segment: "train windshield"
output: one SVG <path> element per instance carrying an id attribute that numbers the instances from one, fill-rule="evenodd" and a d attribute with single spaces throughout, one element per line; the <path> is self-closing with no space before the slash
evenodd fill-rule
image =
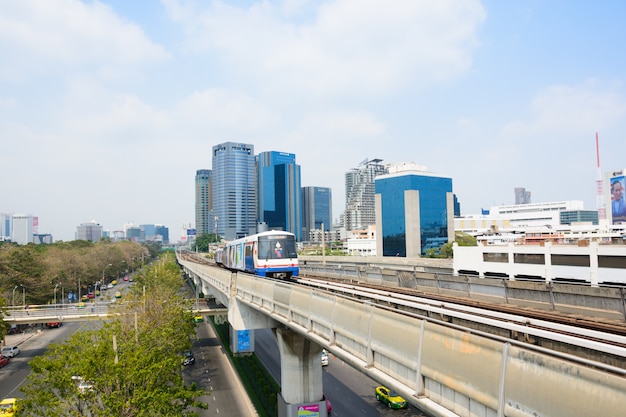
<path id="1" fill-rule="evenodd" d="M 260 236 L 258 240 L 258 257 L 261 259 L 272 259 L 293 258 L 297 258 L 296 246 L 294 237 L 290 235 L 276 235 L 274 236 Z"/>

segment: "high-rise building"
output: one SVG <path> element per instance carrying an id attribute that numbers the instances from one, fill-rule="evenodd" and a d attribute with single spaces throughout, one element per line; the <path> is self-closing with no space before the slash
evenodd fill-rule
<path id="1" fill-rule="evenodd" d="M 227 240 L 231 240 L 256 233 L 256 229 L 255 158 L 253 145 L 230 142 L 226 142 L 212 147 L 212 192 L 213 208 L 215 215 L 215 221 L 217 225 L 217 234 Z"/>
<path id="2" fill-rule="evenodd" d="M 208 234 L 213 233 L 214 225 L 214 220 L 212 215 L 211 174 L 211 170 L 205 169 L 196 170 L 195 183 L 195 222 L 197 235 Z"/>
<path id="3" fill-rule="evenodd" d="M 256 158 L 257 162 L 257 220 L 266 228 L 272 230 L 282 230 L 294 233 L 297 241 L 301 241 L 302 227 L 301 192 L 300 166 L 296 164 L 295 154 L 272 151 L 260 153 Z"/>
<path id="4" fill-rule="evenodd" d="M 30 214 L 12 214 L 12 220 L 11 241 L 18 244 L 24 245 L 33 242 L 33 234 L 37 232 L 37 228 L 38 218 Z"/>
<path id="5" fill-rule="evenodd" d="M 163 225 L 155 225 L 155 233 L 156 235 L 161 237 L 161 240 L 163 244 L 168 244 L 169 242 L 169 228 Z"/>
<path id="6" fill-rule="evenodd" d="M 527 204 L 531 204 L 531 193 L 530 191 L 526 191 L 525 188 L 517 187 L 514 189 L 515 197 L 515 205 Z"/>
<path id="7" fill-rule="evenodd" d="M 375 193 L 374 180 L 377 176 L 382 175 L 387 173 L 385 166 L 381 164 L 382 159 L 366 160 L 360 163 L 358 167 L 352 169 L 345 174 L 346 196 L 346 208 L 344 214 L 344 226 L 347 231 L 361 229 L 365 229 L 376 222 L 375 205 Z"/>
<path id="8" fill-rule="evenodd" d="M 90 222 L 81 224 L 77 228 L 76 239 L 95 242 L 101 240 L 103 233 L 103 227 L 95 221 Z"/>
<path id="9" fill-rule="evenodd" d="M 12 220 L 12 215 L 10 214 L 0 213 L 0 241 L 11 240 Z"/>
<path id="10" fill-rule="evenodd" d="M 330 188 L 313 186 L 302 187 L 303 229 L 303 235 L 302 240 L 307 241 L 311 241 L 311 231 L 318 230 L 322 231 L 322 224 L 324 233 L 330 231 L 332 226 L 331 222 L 332 218 L 332 194 Z"/>
<path id="11" fill-rule="evenodd" d="M 128 240 L 135 242 L 141 242 L 145 241 L 145 236 L 140 226 L 129 225 L 129 226 L 125 228 L 126 238 Z"/>
<path id="12" fill-rule="evenodd" d="M 422 167 L 412 163 L 390 166 L 388 174 L 377 177 L 375 181 L 377 254 L 384 256 L 418 257 L 426 253 L 427 249 L 437 249 L 454 238 L 454 195 L 452 191 L 452 179 L 438 176 Z"/>

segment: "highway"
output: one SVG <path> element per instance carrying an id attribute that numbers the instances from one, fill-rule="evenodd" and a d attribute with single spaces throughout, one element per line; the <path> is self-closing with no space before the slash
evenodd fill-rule
<path id="1" fill-rule="evenodd" d="M 375 399 L 374 390 L 378 384 L 367 376 L 362 374 L 332 355 L 329 355 L 329 365 L 323 368 L 323 382 L 325 395 L 332 401 L 332 416 L 345 417 L 390 417 L 394 416 L 403 417 L 428 417 L 424 413 L 412 406 L 405 410 L 391 410 Z M 255 330 L 255 351 L 258 357 L 278 383 L 280 383 L 280 361 L 277 344 L 270 329 Z"/>

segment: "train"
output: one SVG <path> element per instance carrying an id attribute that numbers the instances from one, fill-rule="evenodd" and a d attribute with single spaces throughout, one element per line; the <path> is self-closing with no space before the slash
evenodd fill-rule
<path id="1" fill-rule="evenodd" d="M 299 274 L 299 270 L 295 236 L 292 232 L 281 231 L 266 231 L 231 241 L 216 252 L 215 259 L 217 264 L 233 271 L 242 271 L 259 276 L 284 279 L 288 280 Z"/>

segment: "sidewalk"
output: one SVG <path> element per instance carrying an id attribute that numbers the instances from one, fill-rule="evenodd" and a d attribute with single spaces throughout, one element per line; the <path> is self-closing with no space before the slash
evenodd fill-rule
<path id="1" fill-rule="evenodd" d="M 32 329 L 27 332 L 9 335 L 5 335 L 4 341 L 0 340 L 0 345 L 4 347 L 5 346 L 19 346 L 27 340 L 37 335 L 40 330 L 36 329 Z"/>

